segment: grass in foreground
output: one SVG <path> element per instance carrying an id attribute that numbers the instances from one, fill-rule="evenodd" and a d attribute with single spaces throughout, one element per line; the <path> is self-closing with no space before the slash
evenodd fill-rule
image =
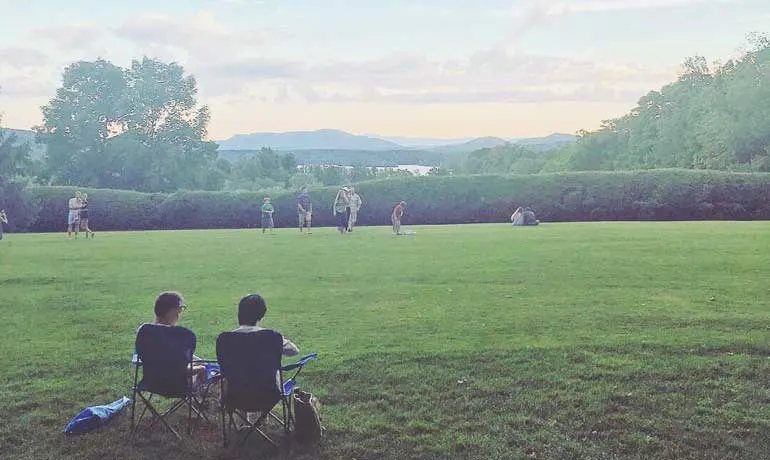
<path id="1" fill-rule="evenodd" d="M 308 237 L 286 229 L 264 236 L 253 231 L 217 231 L 101 233 L 92 241 L 69 241 L 61 235 L 8 235 L 0 244 L 0 407 L 6 422 L 0 426 L 0 457 L 28 459 L 53 458 L 246 458 L 260 451 L 259 442 L 237 452 L 221 449 L 216 427 L 201 427 L 195 438 L 179 444 L 162 432 L 133 447 L 128 441 L 126 416 L 100 432 L 70 439 L 60 433 L 67 420 L 85 406 L 108 402 L 130 393 L 131 368 L 128 362 L 137 325 L 152 318 L 152 301 L 159 290 L 180 289 L 190 305 L 181 322 L 198 333 L 198 355 L 213 357 L 216 334 L 234 327 L 237 300 L 246 293 L 260 291 L 268 301 L 267 326 L 281 330 L 306 352 L 317 351 L 321 358 L 306 369 L 300 382 L 320 396 L 328 436 L 317 457 L 327 459 L 468 458 L 608 459 L 765 458 L 770 450 L 770 369 L 767 315 L 769 223 L 656 223 L 564 224 L 514 229 L 504 225 L 416 227 L 417 235 L 393 238 L 385 228 L 362 228 L 345 237 L 323 228 Z"/>

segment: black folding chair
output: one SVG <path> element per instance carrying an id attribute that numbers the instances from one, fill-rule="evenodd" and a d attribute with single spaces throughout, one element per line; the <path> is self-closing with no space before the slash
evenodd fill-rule
<path id="1" fill-rule="evenodd" d="M 144 324 L 137 330 L 135 353 L 132 361 L 135 367 L 133 390 L 131 427 L 132 439 L 138 430 L 141 421 L 147 410 L 152 414 L 152 420 L 147 429 L 152 428 L 158 421 L 177 437 L 181 438 L 177 431 L 169 424 L 167 417 L 182 407 L 188 407 L 187 424 L 190 435 L 194 412 L 198 419 L 209 420 L 203 408 L 203 404 L 211 384 L 217 379 L 216 366 L 211 365 L 216 361 L 193 360 L 197 339 L 192 331 L 184 327 Z M 207 379 L 195 388 L 193 384 L 192 365 L 207 365 Z M 161 414 L 151 401 L 154 395 L 174 400 L 169 408 Z M 145 406 L 137 420 L 135 416 L 137 399 Z M 139 380 L 141 368 L 142 374 Z"/>
<path id="2" fill-rule="evenodd" d="M 296 384 L 296 379 L 305 364 L 317 358 L 317 354 L 313 353 L 302 358 L 296 363 L 281 367 L 283 340 L 282 334 L 272 330 L 264 329 L 253 332 L 224 332 L 217 338 L 216 349 L 222 378 L 221 417 L 224 447 L 228 446 L 228 433 L 237 428 L 236 423 L 236 416 L 247 431 L 241 440 L 241 446 L 254 431 L 275 447 L 279 446 L 271 437 L 259 428 L 260 424 L 269 418 L 278 422 L 283 428 L 284 437 L 288 440 L 294 421 L 292 410 L 292 397 Z M 255 422 L 248 421 L 248 413 L 260 414 Z M 284 372 L 295 371 L 289 379 L 284 380 Z M 273 412 L 279 404 L 281 408 L 281 417 Z"/>

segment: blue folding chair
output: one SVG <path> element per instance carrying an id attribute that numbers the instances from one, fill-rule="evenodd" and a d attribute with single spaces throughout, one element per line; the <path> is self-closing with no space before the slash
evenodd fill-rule
<path id="1" fill-rule="evenodd" d="M 194 355 L 197 339 L 192 331 L 184 327 L 143 324 L 137 332 L 134 357 L 132 361 L 135 367 L 132 404 L 131 433 L 133 438 L 146 411 L 150 412 L 153 418 L 148 430 L 158 421 L 174 434 L 177 438 L 181 438 L 169 423 L 167 417 L 182 407 L 187 406 L 188 410 L 187 422 L 189 435 L 191 431 L 193 413 L 199 418 L 208 419 L 203 408 L 203 404 L 211 384 L 218 378 L 215 361 L 195 360 Z M 207 366 L 207 379 L 195 388 L 193 384 L 192 367 L 198 364 Z M 175 399 L 170 406 L 162 415 L 152 403 L 153 395 Z M 144 407 L 137 421 L 135 414 L 137 400 L 141 401 Z M 141 368 L 142 374 L 139 380 Z"/>
<path id="2" fill-rule="evenodd" d="M 289 437 L 294 421 L 292 410 L 292 397 L 296 384 L 296 378 L 306 364 L 318 357 L 315 353 L 302 357 L 298 362 L 281 367 L 283 340 L 282 334 L 272 330 L 265 329 L 253 332 L 225 332 L 219 335 L 216 344 L 217 356 L 221 373 L 221 416 L 224 447 L 228 446 L 228 433 L 237 428 L 236 417 L 240 420 L 247 431 L 240 444 L 244 443 L 254 431 L 277 448 L 278 444 L 258 426 L 269 417 L 282 425 L 285 438 Z M 249 422 L 247 413 L 256 413 L 260 416 L 255 422 Z M 282 411 L 281 418 L 273 412 L 280 403 Z M 295 371 L 290 378 L 284 380 L 284 372 Z"/>

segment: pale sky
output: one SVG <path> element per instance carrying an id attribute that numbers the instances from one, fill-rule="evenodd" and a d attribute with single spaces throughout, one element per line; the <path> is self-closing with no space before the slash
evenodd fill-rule
<path id="1" fill-rule="evenodd" d="M 675 79 L 685 58 L 699 53 L 711 61 L 722 61 L 739 56 L 749 32 L 770 32 L 770 0 L 153 0 L 111 1 L 97 0 L 0 0 L 0 109 L 5 127 L 25 129 L 41 122 L 40 109 L 54 94 L 66 64 L 102 57 L 124 67 L 143 55 L 180 62 L 199 81 L 199 101 L 212 107 L 211 139 L 225 139 L 236 133 L 330 129 L 395 136 L 456 137 L 487 136 L 520 137 L 597 128 L 601 120 L 625 114 L 643 94 Z"/>

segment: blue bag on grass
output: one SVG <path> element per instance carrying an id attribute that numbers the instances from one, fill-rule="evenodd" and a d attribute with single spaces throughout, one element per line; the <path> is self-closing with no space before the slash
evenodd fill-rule
<path id="1" fill-rule="evenodd" d="M 112 417 L 116 415 L 131 401 L 130 398 L 124 397 L 109 404 L 89 407 L 85 409 L 73 418 L 70 421 L 64 429 L 64 432 L 68 434 L 82 434 L 93 430 L 106 424 Z"/>

